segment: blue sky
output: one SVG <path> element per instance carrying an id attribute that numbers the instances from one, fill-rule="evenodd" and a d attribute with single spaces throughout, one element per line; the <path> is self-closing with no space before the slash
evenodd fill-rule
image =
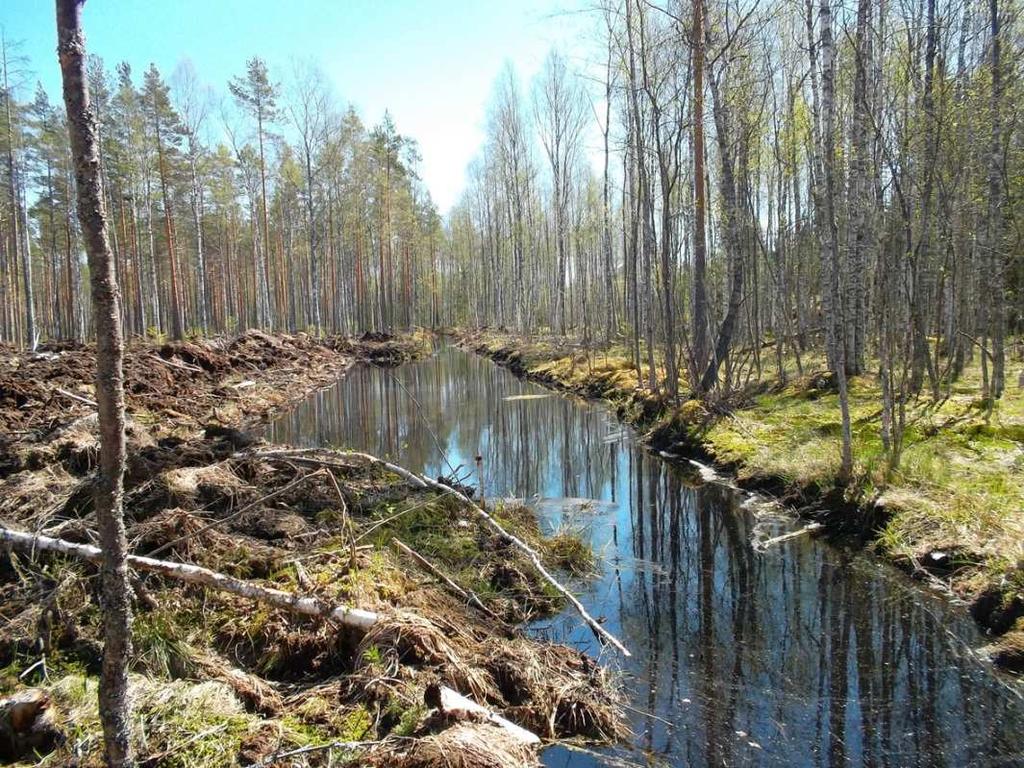
<path id="1" fill-rule="evenodd" d="M 101 55 L 109 66 L 126 59 L 138 76 L 153 61 L 167 78 L 181 59 L 190 58 L 202 80 L 224 95 L 228 78 L 243 71 L 245 60 L 256 53 L 265 59 L 278 79 L 286 80 L 293 58 L 312 58 L 324 69 L 340 99 L 354 104 L 370 126 L 389 108 L 400 131 L 418 140 L 423 161 L 419 171 L 443 213 L 455 202 L 463 186 L 465 167 L 481 144 L 493 84 L 506 59 L 515 66 L 525 89 L 550 47 L 555 46 L 584 66 L 595 18 L 578 10 L 589 5 L 581 0 L 246 0 L 87 0 L 84 17 L 89 51 Z M 53 3 L 48 0 L 0 0 L 0 20 L 9 41 L 22 41 L 35 79 L 41 80 L 53 98 L 59 98 L 59 71 L 56 60 Z"/>

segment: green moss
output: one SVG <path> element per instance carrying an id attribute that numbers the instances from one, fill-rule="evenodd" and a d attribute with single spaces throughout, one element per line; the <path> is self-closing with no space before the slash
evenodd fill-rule
<path id="1" fill-rule="evenodd" d="M 371 510 L 368 522 L 362 527 L 373 530 L 363 538 L 363 542 L 375 544 L 379 548 L 386 548 L 395 537 L 429 559 L 451 566 L 463 566 L 474 561 L 479 554 L 474 525 L 460 525 L 459 520 L 468 521 L 467 514 L 453 497 L 441 495 L 411 497 L 400 502 L 383 504 Z"/>
<path id="2" fill-rule="evenodd" d="M 334 741 L 358 741 L 373 735 L 374 717 L 364 704 L 359 704 L 349 707 L 339 705 L 338 701 L 321 695 L 312 695 L 306 698 L 295 708 L 294 716 L 285 719 L 295 730 L 304 734 L 304 738 L 311 742 Z"/>
<path id="3" fill-rule="evenodd" d="M 406 709 L 400 713 L 398 722 L 392 730 L 390 735 L 399 736 L 409 736 L 414 733 L 420 722 L 427 712 L 427 708 L 421 704 Z"/>

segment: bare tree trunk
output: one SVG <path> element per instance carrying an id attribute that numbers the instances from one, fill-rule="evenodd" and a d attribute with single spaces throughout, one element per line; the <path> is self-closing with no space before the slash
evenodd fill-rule
<path id="1" fill-rule="evenodd" d="M 716 385 L 719 368 L 726 359 L 729 353 L 743 297 L 744 269 L 740 233 L 740 208 L 736 184 L 733 155 L 730 146 L 730 129 L 728 109 L 720 93 L 720 87 L 713 72 L 709 72 L 709 83 L 712 94 L 714 115 L 721 168 L 720 184 L 723 201 L 723 215 L 725 219 L 725 242 L 729 267 L 729 278 L 730 288 L 726 314 L 719 329 L 710 359 L 700 381 L 699 390 L 707 393 Z"/>
<path id="2" fill-rule="evenodd" d="M 990 263 L 991 287 L 990 333 L 992 346 L 992 370 L 989 397 L 999 399 L 1003 393 L 1005 376 L 1005 333 L 1006 321 L 1004 304 L 1005 280 L 1005 267 L 1002 251 L 1002 199 L 1003 195 L 1002 140 L 1002 127 L 1001 114 L 1003 95 L 1003 84 L 1001 66 L 1001 36 L 999 0 L 989 0 L 991 37 L 990 44 L 991 66 L 991 141 L 989 161 L 988 228 L 988 247 Z"/>
<path id="3" fill-rule="evenodd" d="M 170 276 L 171 306 L 171 331 L 173 339 L 180 340 L 183 336 L 182 304 L 180 296 L 180 283 L 178 274 L 176 250 L 172 217 L 172 203 L 169 194 L 161 128 L 157 117 L 156 128 L 156 137 L 158 153 L 158 167 L 161 192 L 161 199 L 164 219 L 166 243 Z"/>
<path id="4" fill-rule="evenodd" d="M 692 35 L 693 65 L 693 187 L 694 209 L 694 244 L 693 346 L 692 358 L 690 366 L 691 379 L 695 384 L 707 363 L 708 345 L 708 332 L 706 278 L 706 209 L 704 179 L 704 53 L 703 0 L 693 0 L 693 30 Z"/>
<path id="5" fill-rule="evenodd" d="M 868 125 L 870 120 L 867 83 L 871 52 L 869 26 L 871 22 L 871 0 L 858 0 L 855 50 L 856 54 L 854 85 L 850 167 L 849 172 L 850 231 L 848 240 L 850 249 L 848 313 L 846 335 L 846 366 L 848 374 L 855 375 L 863 374 L 865 361 L 865 338 L 867 329 L 866 280 L 866 255 L 869 245 L 869 206 L 872 198 L 869 193 L 868 174 Z"/>
<path id="6" fill-rule="evenodd" d="M 925 145 L 925 152 L 921 198 L 918 204 L 921 209 L 920 235 L 916 244 L 910 252 L 911 290 L 910 310 L 914 341 L 911 386 L 915 393 L 921 389 L 926 370 L 933 398 L 939 398 L 938 376 L 929 351 L 928 329 L 925 322 L 924 307 L 931 299 L 932 270 L 930 265 L 933 206 L 933 189 L 935 184 L 939 123 L 935 116 L 934 95 L 934 84 L 936 63 L 937 27 L 935 0 L 927 0 L 927 26 L 923 102 Z"/>
<path id="7" fill-rule="evenodd" d="M 194 140 L 190 137 L 189 155 L 191 190 L 191 209 L 195 233 L 198 306 L 199 312 L 199 326 L 204 333 L 208 330 L 209 322 L 209 314 L 207 293 L 205 247 L 203 235 L 203 194 L 198 174 L 197 149 L 193 144 Z"/>
<path id="8" fill-rule="evenodd" d="M 269 290 L 271 281 L 269 273 L 272 249 L 269 225 L 264 145 L 263 113 L 261 106 L 257 116 L 257 127 L 261 192 L 260 201 L 264 250 L 262 254 L 263 262 L 262 284 L 260 288 L 266 302 L 266 314 L 259 322 L 272 330 L 277 320 L 276 305 L 276 289 L 273 293 Z"/>
<path id="9" fill-rule="evenodd" d="M 822 176 L 817 185 L 821 214 L 823 284 L 822 293 L 826 330 L 826 349 L 830 364 L 837 382 L 841 415 L 841 457 L 840 480 L 848 480 L 852 472 L 852 438 L 848 400 L 845 351 L 842 335 L 842 311 L 840 286 L 841 264 L 839 253 L 835 203 L 836 196 L 834 131 L 835 121 L 835 50 L 832 29 L 831 0 L 820 0 L 822 70 L 820 147 Z"/>
<path id="10" fill-rule="evenodd" d="M 317 254 L 317 241 L 315 225 L 314 196 L 314 184 L 311 148 L 307 145 L 305 149 L 306 197 L 307 234 L 310 262 L 311 284 L 311 320 L 318 338 L 322 332 L 321 297 L 321 269 Z"/>
<path id="11" fill-rule="evenodd" d="M 132 764 L 129 736 L 128 664 L 131 648 L 131 609 L 127 567 L 127 544 L 122 514 L 123 477 L 125 461 L 123 363 L 123 341 L 120 320 L 120 296 L 108 237 L 102 185 L 99 174 L 99 150 L 95 115 L 91 107 L 85 70 L 86 51 L 80 16 L 85 0 L 56 0 L 58 47 L 78 195 L 78 210 L 89 262 L 97 351 L 96 395 L 100 434 L 100 456 L 95 498 L 95 511 L 103 556 L 101 577 L 104 623 L 104 653 L 99 693 L 100 717 L 103 725 L 107 765 L 117 768 Z"/>
<path id="12" fill-rule="evenodd" d="M 31 250 L 31 235 L 29 227 L 27 191 L 26 198 L 21 208 L 21 214 L 23 218 L 21 233 L 22 237 L 21 250 L 22 256 L 21 260 L 24 294 L 23 298 L 26 310 L 26 324 L 25 333 L 28 347 L 34 350 L 37 343 L 37 328 L 32 273 Z M 17 220 L 17 205 L 14 214 L 14 219 Z"/>
<path id="13" fill-rule="evenodd" d="M 0 53 L 2 57 L 6 119 L 8 179 L 11 202 L 11 222 L 14 251 L 21 254 L 21 269 L 23 281 L 26 325 L 25 323 L 26 348 L 34 349 L 36 344 L 36 323 L 33 290 L 30 245 L 31 241 L 28 225 L 27 199 L 23 208 L 20 204 L 20 196 L 18 180 L 18 171 L 14 156 L 15 139 L 11 105 L 13 100 L 9 82 L 9 64 L 6 37 L 0 37 Z M 24 219 L 19 221 L 19 208 L 24 213 Z"/>
<path id="14" fill-rule="evenodd" d="M 615 298 L 613 252 L 609 192 L 610 183 L 609 174 L 609 141 L 612 99 L 612 57 L 613 47 L 609 41 L 606 71 L 605 94 L 605 119 L 603 129 L 603 146 L 604 156 L 602 202 L 602 249 L 604 257 L 605 313 L 606 314 L 604 340 L 606 345 L 610 344 L 615 328 Z"/>

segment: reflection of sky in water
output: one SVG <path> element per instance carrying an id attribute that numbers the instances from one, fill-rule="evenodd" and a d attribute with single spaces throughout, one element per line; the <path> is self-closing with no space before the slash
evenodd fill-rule
<path id="1" fill-rule="evenodd" d="M 750 538 L 778 533 L 788 526 L 784 518 L 757 515 L 737 503 L 736 493 L 717 486 L 695 487 L 691 476 L 637 448 L 631 434 L 601 407 L 561 397 L 522 397 L 546 392 L 481 359 L 447 347 L 431 359 L 392 370 L 356 368 L 337 387 L 318 394 L 268 428 L 269 439 L 300 445 L 348 446 L 372 452 L 433 476 L 452 472 L 441 453 L 476 485 L 474 456 L 482 456 L 486 494 L 530 497 L 548 526 L 567 525 L 586 529 L 604 564 L 600 578 L 578 586 L 583 601 L 636 655 L 621 664 L 639 750 L 623 756 L 674 765 L 899 765 L 1023 765 L 1024 705 L 1019 684 L 1004 682 L 970 651 L 984 643 L 966 615 L 908 584 L 904 578 L 862 556 L 848 555 L 804 537 L 755 554 Z M 538 633 L 597 652 L 593 636 L 566 614 L 533 627 Z M 555 747 L 544 755 L 551 766 L 601 764 L 589 756 Z"/>

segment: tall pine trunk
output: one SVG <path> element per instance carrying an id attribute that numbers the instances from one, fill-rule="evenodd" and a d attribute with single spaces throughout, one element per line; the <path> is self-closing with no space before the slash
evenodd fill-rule
<path id="1" fill-rule="evenodd" d="M 198 173 L 197 149 L 194 138 L 190 137 L 189 156 L 191 191 L 190 205 L 195 233 L 196 254 L 197 300 L 199 315 L 199 326 L 204 333 L 208 330 L 209 322 L 208 291 L 206 281 L 206 269 L 205 246 L 203 234 L 203 194 Z"/>
<path id="2" fill-rule="evenodd" d="M 24 208 L 21 205 L 18 178 L 18 169 L 14 158 L 15 136 L 11 105 L 13 100 L 9 82 L 8 70 L 9 66 L 6 39 L 2 39 L 3 70 L 6 120 L 8 178 L 11 203 L 11 223 L 14 251 L 21 256 L 21 274 L 23 282 L 23 299 L 25 306 L 25 339 L 27 348 L 34 349 L 36 342 L 36 324 L 32 277 L 30 245 L 31 241 L 28 223 L 28 204 L 26 199 Z M 24 218 L 19 219 L 23 212 Z"/>

